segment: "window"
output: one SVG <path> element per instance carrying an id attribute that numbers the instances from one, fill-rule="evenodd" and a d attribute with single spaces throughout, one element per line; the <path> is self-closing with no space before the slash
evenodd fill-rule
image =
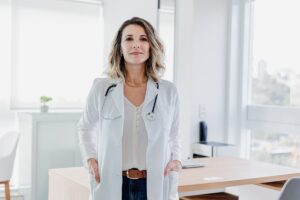
<path id="1" fill-rule="evenodd" d="M 256 131 L 251 131 L 251 149 L 250 158 L 252 159 L 264 161 L 286 166 L 299 167 L 300 165 L 300 134 L 289 134 L 282 132 L 278 132 Z"/>
<path id="2" fill-rule="evenodd" d="M 246 137 L 245 148 L 249 158 L 272 163 L 289 166 L 300 166 L 299 155 L 300 151 L 300 86 L 300 60 L 297 54 L 300 49 L 300 41 L 299 37 L 300 31 L 298 24 L 300 3 L 292 0 L 281 1 L 260 0 L 251 2 L 249 7 L 251 11 L 248 16 L 251 20 L 250 26 L 251 32 L 249 49 L 251 54 L 248 64 L 250 68 L 250 86 L 249 90 L 250 98 L 247 106 L 246 129 L 250 133 L 250 137 Z M 248 42 L 246 37 L 245 42 Z"/>
<path id="3" fill-rule="evenodd" d="M 260 0 L 254 2 L 253 19 L 253 47 L 252 70 L 252 104 L 271 105 L 277 105 L 300 106 L 300 61 L 299 57 L 300 45 L 300 30 L 299 21 L 300 15 L 299 11 L 300 7 L 300 2 L 293 0 L 280 1 Z"/>
<path id="4" fill-rule="evenodd" d="M 39 0 L 12 0 L 12 27 L 13 31 L 12 42 L 12 83 L 11 108 L 16 109 L 34 109 L 40 107 L 39 97 L 43 95 L 50 96 L 54 99 L 50 104 L 51 109 L 81 109 L 84 105 L 85 99 L 90 88 L 94 78 L 100 76 L 100 72 L 102 63 L 102 46 L 103 34 L 101 8 L 101 3 L 87 3 L 90 1 L 58 1 L 46 0 L 41 3 Z"/>
<path id="5" fill-rule="evenodd" d="M 163 78 L 170 81 L 173 81 L 174 65 L 174 45 L 175 23 L 175 1 L 173 0 L 161 0 L 160 3 L 160 7 L 158 12 L 159 16 L 158 15 L 159 22 L 158 31 L 161 38 L 165 47 L 165 56 L 166 56 L 165 60 L 166 70 L 164 75 Z"/>

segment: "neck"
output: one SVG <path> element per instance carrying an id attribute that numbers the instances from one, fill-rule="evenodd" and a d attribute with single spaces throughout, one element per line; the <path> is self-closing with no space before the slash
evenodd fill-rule
<path id="1" fill-rule="evenodd" d="M 145 65 L 138 65 L 140 66 L 133 65 L 129 65 L 131 66 L 126 65 L 126 76 L 125 81 L 134 84 L 138 84 L 146 82 L 147 78 L 145 75 Z"/>

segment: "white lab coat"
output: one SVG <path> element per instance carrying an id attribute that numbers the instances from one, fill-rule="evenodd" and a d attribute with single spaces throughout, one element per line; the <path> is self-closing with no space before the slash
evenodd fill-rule
<path id="1" fill-rule="evenodd" d="M 96 184 L 94 178 L 90 177 L 91 200 L 122 200 L 122 142 L 124 115 L 124 99 L 123 82 L 119 79 L 115 80 L 107 78 L 95 78 L 91 91 L 88 96 L 84 112 L 78 124 L 79 143 L 84 163 L 90 158 L 94 158 L 98 160 L 99 169 L 101 180 L 99 184 Z M 168 81 L 162 80 L 159 81 L 159 89 L 157 89 L 156 83 L 149 77 L 142 111 L 142 115 L 145 125 L 148 137 L 148 142 L 146 156 L 147 178 L 147 200 L 173 200 L 178 199 L 178 172 L 172 171 L 168 176 L 164 176 L 164 170 L 167 164 L 171 160 L 180 160 L 180 148 L 178 130 L 179 118 L 179 106 L 177 90 L 174 84 Z M 155 120 L 151 121 L 146 117 L 147 113 L 151 112 L 156 94 L 158 94 L 155 110 Z M 118 85 L 111 89 L 105 98 L 105 92 L 114 82 Z"/>

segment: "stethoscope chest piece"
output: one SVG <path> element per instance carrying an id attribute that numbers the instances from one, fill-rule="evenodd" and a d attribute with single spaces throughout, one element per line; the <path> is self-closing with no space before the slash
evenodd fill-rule
<path id="1" fill-rule="evenodd" d="M 149 112 L 146 117 L 147 117 L 148 120 L 153 121 L 156 119 L 155 114 L 153 112 Z"/>

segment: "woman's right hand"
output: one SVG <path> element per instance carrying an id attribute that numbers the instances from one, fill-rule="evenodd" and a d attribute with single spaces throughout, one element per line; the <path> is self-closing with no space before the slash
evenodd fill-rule
<path id="1" fill-rule="evenodd" d="M 90 160 L 89 158 L 87 162 L 88 164 L 89 172 L 95 179 L 97 183 L 100 183 L 100 176 L 98 166 L 98 161 L 96 159 L 92 158 L 90 158 Z"/>

